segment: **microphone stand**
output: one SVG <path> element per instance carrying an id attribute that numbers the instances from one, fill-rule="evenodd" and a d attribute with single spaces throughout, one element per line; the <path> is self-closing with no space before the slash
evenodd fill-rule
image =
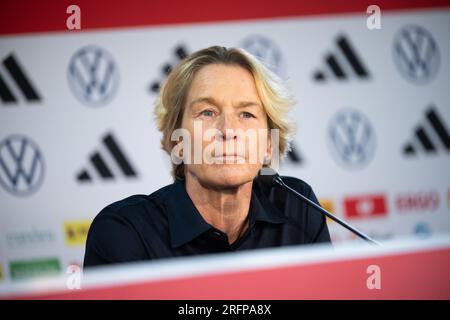
<path id="1" fill-rule="evenodd" d="M 372 244 L 377 245 L 381 245 L 380 243 L 370 237 L 344 221 L 335 216 L 312 201 L 284 183 L 284 182 L 278 174 L 275 174 L 272 182 L 282 187 L 291 193 L 305 201 L 309 205 L 321 212 L 323 214 L 339 224 L 345 228 L 349 230 L 361 238 Z"/>

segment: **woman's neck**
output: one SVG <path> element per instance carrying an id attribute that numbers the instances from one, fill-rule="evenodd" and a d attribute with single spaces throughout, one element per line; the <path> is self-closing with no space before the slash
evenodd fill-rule
<path id="1" fill-rule="evenodd" d="M 246 183 L 235 188 L 220 189 L 202 185 L 196 177 L 187 172 L 185 182 L 187 193 L 202 216 L 207 222 L 216 228 L 227 234 L 229 243 L 233 243 L 244 233 L 248 226 L 248 220 L 247 218 L 250 204 L 253 180 Z"/>

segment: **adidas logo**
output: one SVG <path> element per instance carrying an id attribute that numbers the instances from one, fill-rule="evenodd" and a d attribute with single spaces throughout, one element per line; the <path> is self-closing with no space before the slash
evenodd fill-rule
<path id="1" fill-rule="evenodd" d="M 99 151 L 95 151 L 89 158 L 91 167 L 90 169 L 84 168 L 78 173 L 76 178 L 80 182 L 91 182 L 93 179 L 91 173 L 93 172 L 98 175 L 99 178 L 103 180 L 112 180 L 117 176 L 121 174 L 128 178 L 137 177 L 137 173 L 128 160 L 111 133 L 107 133 L 102 140 L 102 144 Z"/>
<path id="2" fill-rule="evenodd" d="M 40 96 L 25 73 L 23 69 L 14 55 L 12 53 L 2 61 L 3 69 L 4 70 L 0 70 L 0 97 L 3 103 L 9 104 L 18 102 L 18 96 L 22 95 L 29 102 L 38 102 L 42 100 Z M 12 88 L 13 88 L 20 92 L 20 95 L 18 92 L 14 92 Z"/>
<path id="3" fill-rule="evenodd" d="M 318 82 L 323 82 L 330 78 L 334 78 L 340 80 L 345 80 L 355 76 L 364 79 L 368 79 L 370 76 L 369 72 L 363 64 L 349 41 L 345 36 L 341 35 L 336 39 L 337 49 L 334 53 L 327 53 L 325 56 L 325 62 L 326 66 L 320 70 L 316 71 L 313 76 L 314 80 Z"/>
<path id="4" fill-rule="evenodd" d="M 403 149 L 403 153 L 408 156 L 415 155 L 418 151 L 423 151 L 426 153 L 436 153 L 440 149 L 444 149 L 450 152 L 450 136 L 449 131 L 446 127 L 445 124 L 433 106 L 430 106 L 425 113 L 426 118 L 424 123 L 416 127 L 414 131 L 414 136 L 413 141 L 406 144 Z"/>
<path id="5" fill-rule="evenodd" d="M 175 60 L 171 61 L 171 63 L 166 63 L 162 66 L 161 70 L 162 74 L 160 78 L 152 83 L 150 87 L 150 91 L 155 94 L 159 92 L 161 85 L 164 80 L 172 70 L 174 65 L 176 65 L 183 59 L 188 55 L 186 50 L 184 46 L 180 45 L 176 47 L 175 46 L 174 52 Z"/>

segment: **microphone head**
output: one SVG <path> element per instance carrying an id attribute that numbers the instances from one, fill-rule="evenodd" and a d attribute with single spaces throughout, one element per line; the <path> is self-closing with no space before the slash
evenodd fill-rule
<path id="1" fill-rule="evenodd" d="M 267 186 L 271 186 L 277 184 L 279 184 L 278 180 L 281 179 L 278 173 L 273 169 L 269 167 L 264 167 L 259 171 L 258 176 L 258 180 L 263 184 Z"/>

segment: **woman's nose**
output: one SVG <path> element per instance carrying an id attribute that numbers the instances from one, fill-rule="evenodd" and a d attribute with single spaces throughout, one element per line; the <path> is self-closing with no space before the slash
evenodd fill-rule
<path id="1" fill-rule="evenodd" d="M 236 136 L 237 125 L 236 121 L 229 115 L 223 113 L 219 117 L 218 121 L 217 122 L 216 129 L 218 130 L 216 138 L 219 139 L 227 140 L 236 139 L 237 135 Z"/>

